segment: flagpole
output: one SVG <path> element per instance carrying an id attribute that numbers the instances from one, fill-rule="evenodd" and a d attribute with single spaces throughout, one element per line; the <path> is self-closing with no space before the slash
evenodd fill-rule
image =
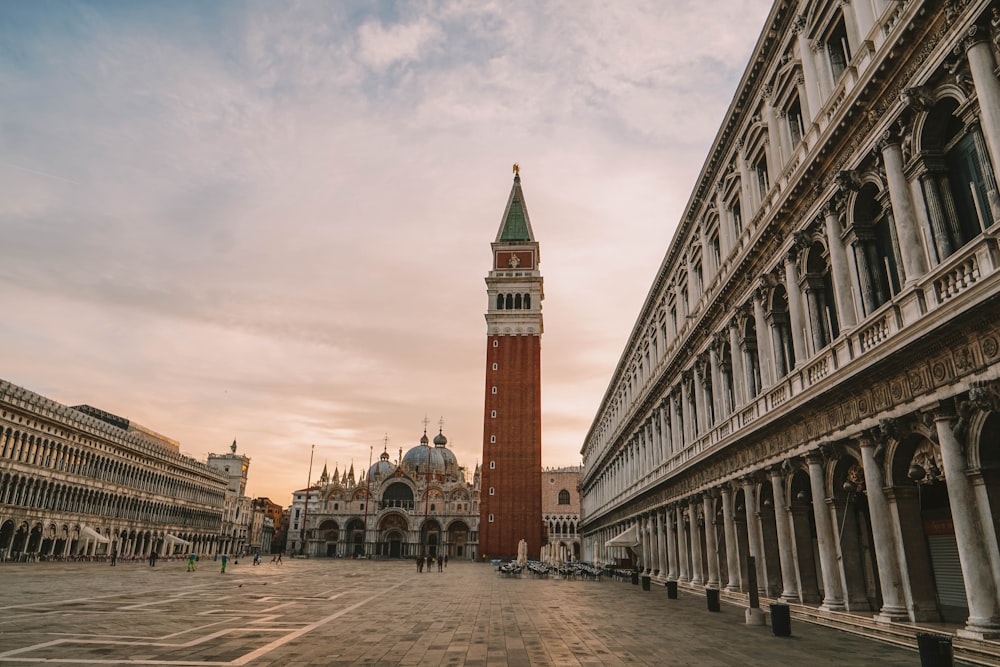
<path id="1" fill-rule="evenodd" d="M 303 513 L 303 520 L 301 532 L 301 539 L 302 541 L 300 554 L 307 556 L 306 551 L 306 522 L 308 511 L 308 505 L 310 497 L 311 475 L 315 445 L 311 445 L 310 462 L 306 488 L 305 507 Z"/>
<path id="2" fill-rule="evenodd" d="M 365 554 L 369 556 L 367 547 L 368 543 L 367 536 L 369 531 L 367 522 L 370 503 L 371 503 L 370 490 L 370 481 L 372 464 L 373 446 L 370 445 L 370 451 L 369 468 L 366 474 L 366 494 L 364 519 L 365 533 L 366 536 L 365 541 Z"/>

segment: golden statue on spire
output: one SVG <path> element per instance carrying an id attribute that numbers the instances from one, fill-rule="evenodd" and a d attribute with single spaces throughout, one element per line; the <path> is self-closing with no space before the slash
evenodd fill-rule
<path id="1" fill-rule="evenodd" d="M 513 167 L 513 172 L 515 175 L 519 175 L 519 164 L 514 162 Z"/>

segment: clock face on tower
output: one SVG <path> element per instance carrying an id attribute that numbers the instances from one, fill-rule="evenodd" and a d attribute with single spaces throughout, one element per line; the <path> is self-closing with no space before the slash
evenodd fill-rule
<path id="1" fill-rule="evenodd" d="M 502 251 L 496 253 L 495 267 L 497 270 L 510 269 L 531 269 L 533 264 L 532 260 L 533 256 L 530 251 Z"/>

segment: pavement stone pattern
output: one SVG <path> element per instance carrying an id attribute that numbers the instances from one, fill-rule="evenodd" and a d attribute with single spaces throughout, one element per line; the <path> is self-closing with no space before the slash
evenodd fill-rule
<path id="1" fill-rule="evenodd" d="M 772 665 L 852 665 L 910 666 L 920 664 L 916 650 L 906 650 L 823 627 L 792 621 L 792 638 L 774 637 L 770 628 L 745 626 L 743 608 L 723 604 L 721 613 L 707 612 L 704 598 L 684 593 L 670 601 L 661 585 L 646 591 L 628 582 L 501 577 L 489 564 L 452 561 L 442 573 L 433 568 L 417 574 L 414 562 L 284 558 L 284 565 L 252 565 L 249 557 L 220 574 L 220 564 L 203 558 L 194 573 L 187 572 L 185 560 L 159 561 L 154 568 L 144 563 L 41 563 L 0 565 L 0 665 L 267 665 L 287 667 L 354 665 L 566 665 L 686 665 L 709 666 Z"/>

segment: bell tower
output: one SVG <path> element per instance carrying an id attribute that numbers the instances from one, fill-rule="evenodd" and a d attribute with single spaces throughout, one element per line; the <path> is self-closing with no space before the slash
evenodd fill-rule
<path id="1" fill-rule="evenodd" d="M 486 281 L 488 300 L 485 399 L 481 486 L 479 552 L 490 558 L 515 558 L 520 540 L 526 540 L 529 558 L 538 558 L 542 544 L 540 358 L 542 320 L 543 280 L 539 271 L 539 244 L 535 241 L 522 190 L 519 169 L 515 163 L 513 184 L 495 241 L 491 245 L 493 262 Z"/>

